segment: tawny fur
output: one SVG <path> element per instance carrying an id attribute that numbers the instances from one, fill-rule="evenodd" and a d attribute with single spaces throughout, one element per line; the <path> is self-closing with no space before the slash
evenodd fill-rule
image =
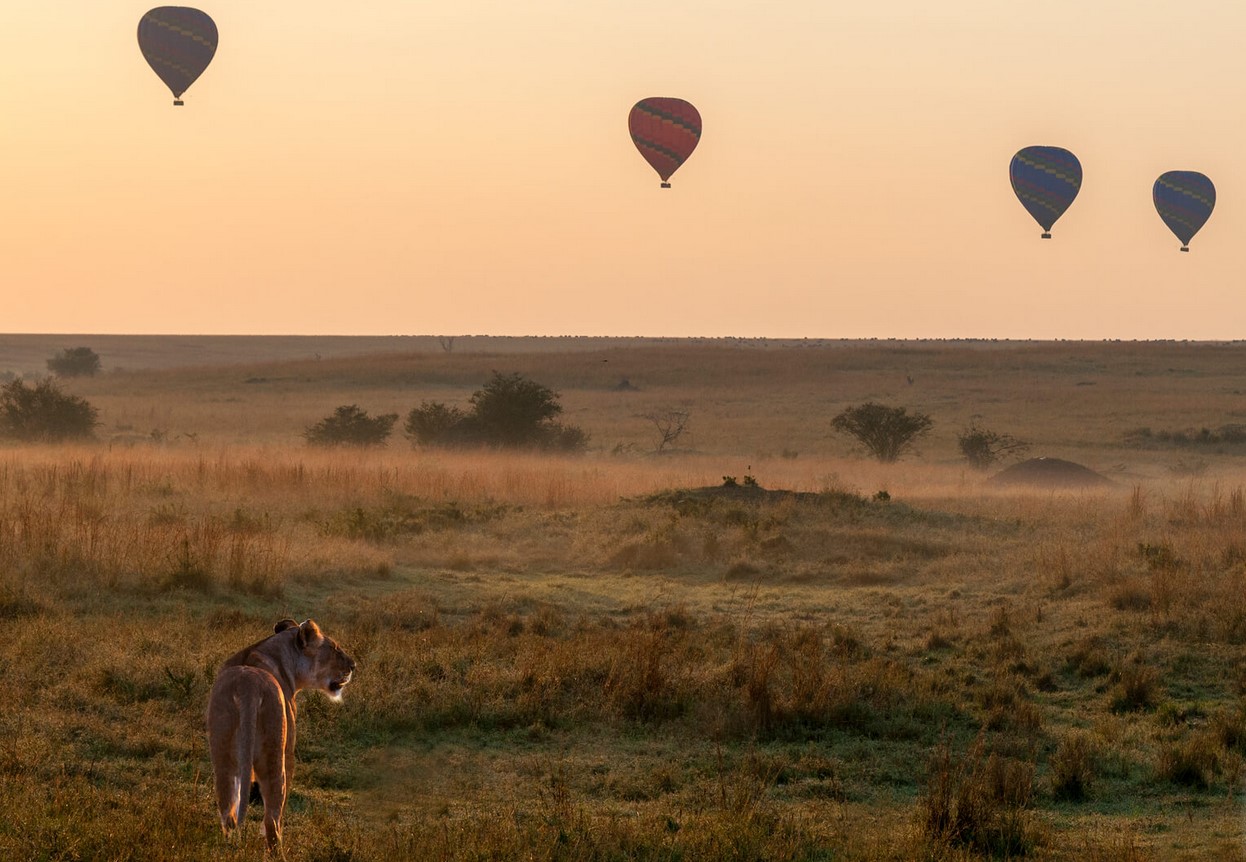
<path id="1" fill-rule="evenodd" d="M 326 637 L 312 619 L 300 624 L 285 618 L 275 625 L 274 634 L 244 649 L 227 659 L 219 670 L 209 700 L 207 715 L 208 744 L 214 770 L 215 790 L 222 829 L 226 837 L 243 824 L 252 781 L 258 782 L 264 805 L 264 826 L 268 850 L 278 852 L 281 842 L 281 818 L 292 781 L 296 735 L 296 694 L 307 687 L 325 692 L 332 700 L 340 700 L 342 688 L 350 681 L 356 663 L 333 639 Z"/>

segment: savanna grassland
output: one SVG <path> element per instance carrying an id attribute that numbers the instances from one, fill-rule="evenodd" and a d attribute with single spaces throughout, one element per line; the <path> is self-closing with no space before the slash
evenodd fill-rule
<path id="1" fill-rule="evenodd" d="M 0 639 L 7 703 L 0 716 L 0 859 L 256 859 L 264 853 L 257 819 L 238 846 L 221 841 L 201 718 L 216 666 L 284 617 L 313 618 L 351 650 L 360 667 L 340 706 L 313 695 L 301 699 L 298 765 L 284 829 L 289 858 L 312 860 L 468 859 L 719 860 L 1246 860 L 1246 441 L 1246 344 L 574 342 L 425 345 L 419 350 L 355 356 L 300 343 L 305 358 L 179 366 L 176 341 L 127 343 L 150 367 L 119 370 L 100 346 L 106 373 L 64 384 L 100 409 L 98 443 L 0 447 Z M 427 399 L 462 405 L 493 371 L 522 373 L 560 392 L 564 420 L 592 434 L 583 456 L 415 449 L 396 432 L 385 450 L 315 450 L 300 434 L 340 404 L 402 415 Z M 956 434 L 972 422 L 1031 442 L 1030 454 L 1076 460 L 1113 480 L 1098 489 L 999 488 L 960 458 Z M 877 465 L 829 428 L 836 412 L 871 399 L 932 415 L 933 432 L 899 464 Z M 659 455 L 651 414 L 686 411 L 687 432 Z"/>

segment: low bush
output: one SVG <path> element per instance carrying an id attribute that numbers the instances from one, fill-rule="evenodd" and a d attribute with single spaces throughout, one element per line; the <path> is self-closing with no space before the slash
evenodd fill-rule
<path id="1" fill-rule="evenodd" d="M 55 442 L 91 438 L 98 423 L 98 411 L 83 398 L 63 393 L 52 380 L 43 380 L 30 387 L 19 378 L 0 387 L 0 436 L 31 442 Z"/>
<path id="2" fill-rule="evenodd" d="M 987 470 L 1005 457 L 1020 457 L 1030 449 L 1029 444 L 1008 434 L 1004 434 L 983 428 L 974 423 L 958 434 L 957 442 L 960 452 L 973 468 L 981 470 Z"/>
<path id="3" fill-rule="evenodd" d="M 554 418 L 563 411 L 556 392 L 517 373 L 508 375 L 495 372 L 493 378 L 471 396 L 471 412 L 441 402 L 425 401 L 407 415 L 403 430 L 414 445 L 441 447 L 490 446 L 501 448 L 523 448 L 563 452 L 582 452 L 588 447 L 589 435 L 582 428 L 558 423 Z"/>
<path id="4" fill-rule="evenodd" d="M 1149 427 L 1141 427 L 1125 432 L 1124 441 L 1128 444 L 1142 448 L 1167 446 L 1176 447 L 1189 447 L 1223 445 L 1238 445 L 1246 443 L 1246 425 L 1238 423 L 1229 423 L 1213 429 L 1208 427 L 1179 429 L 1166 429 L 1154 430 Z"/>
<path id="5" fill-rule="evenodd" d="M 309 445 L 326 447 L 343 446 L 365 447 L 380 446 L 384 444 L 398 418 L 398 414 L 388 414 L 371 417 L 356 405 L 344 405 L 335 409 L 334 413 L 304 431 L 303 435 Z"/>
<path id="6" fill-rule="evenodd" d="M 99 372 L 101 367 L 101 361 L 99 355 L 89 347 L 65 348 L 55 356 L 47 360 L 46 364 L 49 371 L 59 377 L 93 376 Z"/>

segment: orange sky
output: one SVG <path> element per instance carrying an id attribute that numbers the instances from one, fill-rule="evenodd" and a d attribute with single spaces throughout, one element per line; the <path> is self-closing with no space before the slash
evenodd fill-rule
<path id="1" fill-rule="evenodd" d="M 986 0 L 862 3 L 659 0 L 369 1 L 366 9 L 318 0 L 203 0 L 222 34 L 217 57 L 179 109 L 138 52 L 134 29 L 148 5 L 106 0 L 5 0 L 0 6 L 0 285 L 6 298 L 0 332 L 721 335 L 789 337 L 1246 338 L 1246 209 L 1245 6 L 1221 0 L 1015 3 Z M 1047 241 L 1012 195 L 1006 171 L 1013 152 L 1030 143 L 1067 146 L 1086 168 L 1083 192 Z M 666 191 L 630 143 L 625 119 L 633 102 L 645 96 L 678 96 L 696 104 L 705 122 L 701 146 Z M 1219 189 L 1217 209 L 1186 255 L 1152 209 L 1150 184 L 1167 169 L 1202 170 Z"/>

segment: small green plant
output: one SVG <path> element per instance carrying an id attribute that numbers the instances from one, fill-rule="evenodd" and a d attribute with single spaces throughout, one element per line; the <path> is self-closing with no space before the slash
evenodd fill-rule
<path id="1" fill-rule="evenodd" d="M 355 404 L 337 407 L 334 413 L 307 429 L 303 435 L 309 445 L 325 447 L 345 446 L 367 447 L 384 445 L 398 417 L 397 413 L 371 417 Z"/>

